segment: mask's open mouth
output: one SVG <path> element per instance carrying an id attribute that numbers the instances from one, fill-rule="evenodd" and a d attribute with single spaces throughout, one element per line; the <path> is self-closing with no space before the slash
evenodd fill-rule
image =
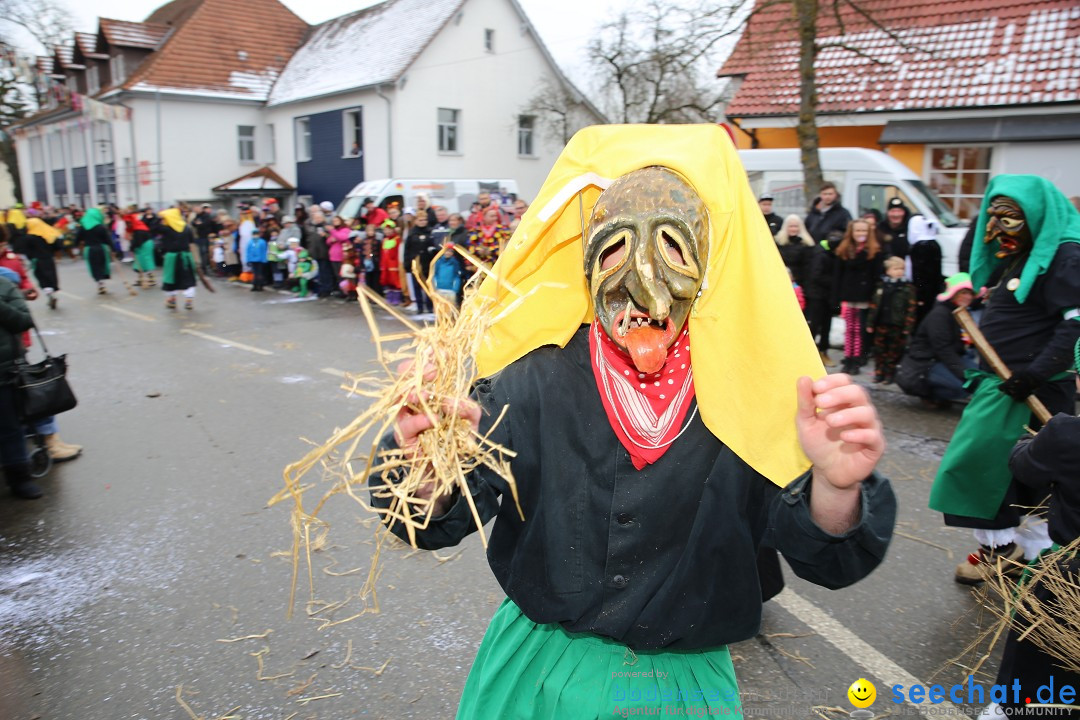
<path id="1" fill-rule="evenodd" d="M 995 256 L 1001 257 L 1014 254 L 1019 250 L 1020 246 L 1017 241 L 1010 237 L 1001 237 L 999 240 L 999 249 Z"/>
<path id="2" fill-rule="evenodd" d="M 624 310 L 616 315 L 613 325 L 613 339 L 625 348 L 639 372 L 651 374 L 659 371 L 666 361 L 667 349 L 676 337 L 677 329 L 670 317 L 663 320 L 655 320 L 645 313 L 636 310 Z"/>

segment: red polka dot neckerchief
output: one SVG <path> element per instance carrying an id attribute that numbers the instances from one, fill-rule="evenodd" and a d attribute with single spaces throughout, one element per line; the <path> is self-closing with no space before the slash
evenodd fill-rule
<path id="1" fill-rule="evenodd" d="M 611 427 L 639 470 L 657 461 L 686 429 L 698 410 L 686 418 L 695 396 L 690 358 L 688 329 L 686 327 L 669 349 L 665 363 L 657 373 L 647 374 L 639 372 L 628 355 L 613 342 L 598 322 L 594 321 L 590 329 L 590 358 L 601 399 Z"/>

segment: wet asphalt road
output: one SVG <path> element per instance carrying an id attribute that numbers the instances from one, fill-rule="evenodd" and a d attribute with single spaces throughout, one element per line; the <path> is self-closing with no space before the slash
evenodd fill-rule
<path id="1" fill-rule="evenodd" d="M 476 535 L 448 560 L 395 548 L 385 562 L 378 595 L 382 613 L 320 631 L 299 603 L 293 620 L 286 619 L 291 572 L 289 508 L 266 503 L 282 486 L 282 468 L 307 452 L 306 438 L 320 441 L 357 414 L 363 402 L 346 396 L 334 371 L 365 371 L 373 358 L 368 332 L 357 307 L 336 301 L 293 301 L 290 296 L 218 284 L 218 294 L 200 293 L 193 311 L 166 312 L 160 290 L 129 297 L 115 280 L 108 298 L 96 297 L 80 263 L 60 265 L 65 294 L 53 313 L 40 300 L 31 306 L 52 350 L 67 354 L 79 408 L 61 417 L 61 437 L 86 447 L 82 458 L 55 467 L 44 483 L 48 495 L 35 503 L 0 497 L 0 720 L 193 717 L 177 699 L 178 692 L 197 718 L 450 718 L 487 621 L 503 597 L 486 564 Z M 931 479 L 960 411 L 929 412 L 891 388 L 873 390 L 891 445 L 880 470 L 892 480 L 900 501 L 899 531 L 886 561 L 866 582 L 834 593 L 789 576 L 789 601 L 767 605 L 761 635 L 732 648 L 748 711 L 780 717 L 814 717 L 812 706 L 852 709 L 844 693 L 862 675 L 878 684 L 877 715 L 916 716 L 915 708 L 887 702 L 893 671 L 949 685 L 963 680 L 966 672 L 950 664 L 989 622 L 968 589 L 952 582 L 953 567 L 971 550 L 970 532 L 946 528 L 926 504 Z M 370 559 L 372 527 L 360 510 L 343 502 L 332 508 L 331 546 L 314 556 L 317 598 L 336 600 L 360 588 Z M 808 622 L 807 606 L 839 624 L 840 631 Z"/>

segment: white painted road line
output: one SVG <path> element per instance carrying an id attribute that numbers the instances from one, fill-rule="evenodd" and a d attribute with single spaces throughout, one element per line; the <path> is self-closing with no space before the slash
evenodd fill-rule
<path id="1" fill-rule="evenodd" d="M 125 309 L 115 305 L 104 303 L 100 306 L 108 310 L 149 322 L 157 322 L 157 318 Z"/>
<path id="2" fill-rule="evenodd" d="M 324 368 L 320 371 L 326 374 L 345 379 L 348 375 L 343 371 L 333 368 Z"/>
<path id="3" fill-rule="evenodd" d="M 905 685 L 905 693 L 911 686 L 923 683 L 863 640 L 831 616 L 809 601 L 789 589 L 785 589 L 772 600 L 807 625 L 821 637 L 836 647 L 864 671 L 881 682 L 877 694 L 879 700 L 888 697 L 888 688 L 894 685 Z M 961 709 L 950 702 L 946 701 L 931 705 L 927 703 L 911 705 L 924 714 L 932 712 L 937 716 L 949 715 L 959 717 Z"/>
<path id="4" fill-rule="evenodd" d="M 189 329 L 180 329 L 181 333 L 188 334 L 227 346 L 266 356 L 273 355 L 273 352 L 212 335 Z"/>

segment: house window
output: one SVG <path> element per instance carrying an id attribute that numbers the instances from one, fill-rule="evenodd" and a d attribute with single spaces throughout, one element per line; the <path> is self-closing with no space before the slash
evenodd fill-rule
<path id="1" fill-rule="evenodd" d="M 362 116 L 360 107 L 343 111 L 343 156 L 349 158 L 356 158 L 362 155 L 363 142 L 362 133 Z"/>
<path id="2" fill-rule="evenodd" d="M 275 127 L 272 123 L 267 125 L 267 137 L 268 141 L 267 146 L 267 164 L 273 164 L 276 160 L 276 148 Z"/>
<path id="3" fill-rule="evenodd" d="M 458 135 L 458 124 L 460 111 L 456 109 L 452 109 L 438 108 L 438 151 L 443 152 L 454 153 L 459 152 Z"/>
<path id="4" fill-rule="evenodd" d="M 87 69 L 86 73 L 87 81 L 87 94 L 92 95 L 97 93 L 100 89 L 99 69 L 95 64 Z"/>
<path id="5" fill-rule="evenodd" d="M 310 120 L 306 117 L 296 119 L 295 124 L 296 156 L 297 162 L 303 162 L 310 161 L 312 157 L 312 150 L 310 126 Z"/>
<path id="6" fill-rule="evenodd" d="M 238 126 L 239 160 L 242 162 L 254 162 L 255 158 L 255 126 Z"/>
<path id="7" fill-rule="evenodd" d="M 484 29 L 484 47 L 487 52 L 492 53 L 494 52 L 494 43 L 495 29 Z"/>
<path id="8" fill-rule="evenodd" d="M 977 217 L 990 175 L 992 148 L 987 146 L 938 146 L 929 148 L 930 156 L 929 185 L 952 211 L 962 219 L 971 219 Z"/>
<path id="9" fill-rule="evenodd" d="M 534 134 L 535 116 L 522 115 L 518 117 L 518 154 L 525 156 L 534 156 Z"/>
<path id="10" fill-rule="evenodd" d="M 124 56 L 120 54 L 110 57 L 110 73 L 112 84 L 118 84 L 123 81 L 125 77 L 124 70 Z"/>

